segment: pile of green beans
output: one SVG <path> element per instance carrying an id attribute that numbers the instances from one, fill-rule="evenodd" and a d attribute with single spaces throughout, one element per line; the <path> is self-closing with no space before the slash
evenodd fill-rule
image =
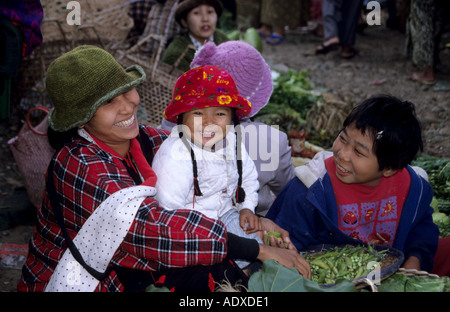
<path id="1" fill-rule="evenodd" d="M 353 280 L 359 277 L 366 276 L 374 267 L 367 268 L 368 263 L 372 261 L 381 262 L 386 254 L 387 250 L 377 251 L 370 245 L 365 246 L 363 245 L 346 245 L 342 247 L 337 246 L 332 249 L 318 253 L 310 253 L 303 256 L 311 264 L 311 280 L 319 284 L 333 284 L 340 279 Z"/>

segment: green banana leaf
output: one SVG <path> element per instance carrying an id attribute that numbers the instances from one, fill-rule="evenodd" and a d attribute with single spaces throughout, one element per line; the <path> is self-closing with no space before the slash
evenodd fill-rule
<path id="1" fill-rule="evenodd" d="M 334 287 L 321 287 L 316 283 L 301 276 L 295 268 L 288 268 L 273 260 L 268 260 L 264 262 L 261 270 L 251 275 L 248 285 L 248 291 L 251 292 L 356 292 L 357 290 L 355 286 L 351 281 L 343 280 L 338 281 Z"/>

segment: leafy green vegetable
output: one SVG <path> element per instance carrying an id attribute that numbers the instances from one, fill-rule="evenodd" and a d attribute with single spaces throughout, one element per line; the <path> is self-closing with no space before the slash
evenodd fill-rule
<path id="1" fill-rule="evenodd" d="M 445 282 L 444 279 L 438 278 L 428 278 L 417 276 L 416 277 L 412 277 L 408 279 L 405 285 L 405 292 L 443 292 L 445 286 Z"/>
<path id="2" fill-rule="evenodd" d="M 257 113 L 255 120 L 271 125 L 278 125 L 282 131 L 288 132 L 292 129 L 297 130 L 304 128 L 306 123 L 305 118 L 312 105 L 318 101 L 321 96 L 318 92 L 314 91 L 315 86 L 313 82 L 309 79 L 310 73 L 306 71 L 302 71 L 298 72 L 293 70 L 289 70 L 285 73 L 281 73 L 278 77 L 273 79 L 274 85 L 274 89 L 268 104 Z"/>
<path id="3" fill-rule="evenodd" d="M 420 167 L 426 171 L 429 177 L 429 182 L 433 188 L 434 196 L 431 205 L 434 209 L 433 218 L 434 223 L 439 227 L 439 237 L 446 237 L 450 236 L 450 162 L 450 158 L 438 158 L 425 155 L 421 155 L 411 164 Z"/>
<path id="4" fill-rule="evenodd" d="M 385 280 L 384 279 L 378 287 L 377 285 L 378 292 L 404 292 L 405 290 L 405 285 L 408 279 L 408 277 L 404 274 L 393 274 L 393 275 L 389 277 Z"/>
<path id="5" fill-rule="evenodd" d="M 439 212 L 435 212 L 432 214 L 433 222 L 438 226 L 439 230 L 439 236 L 442 237 L 446 237 L 450 236 L 450 216 L 446 215 L 445 213 Z"/>
<path id="6" fill-rule="evenodd" d="M 412 165 L 420 167 L 426 171 L 429 176 L 429 182 L 433 188 L 434 194 L 438 201 L 438 206 L 440 211 L 448 213 L 450 212 L 450 158 L 441 158 L 433 157 L 425 155 L 422 155 L 412 162 Z"/>
<path id="7" fill-rule="evenodd" d="M 263 44 L 261 38 L 257 32 L 255 28 L 248 28 L 243 32 L 239 30 L 235 29 L 231 30 L 228 32 L 226 32 L 227 37 L 231 40 L 239 40 L 247 43 L 254 47 L 254 48 L 260 52 L 262 52 L 263 48 Z"/>
<path id="8" fill-rule="evenodd" d="M 295 268 L 288 268 L 280 264 L 274 260 L 268 260 L 263 263 L 263 268 L 250 276 L 248 287 L 249 292 L 355 292 L 356 288 L 351 281 L 343 280 L 338 281 L 334 287 L 322 287 L 316 283 L 301 276 Z"/>
<path id="9" fill-rule="evenodd" d="M 391 276 L 385 280 L 377 287 L 379 292 L 450 292 L 450 279 L 446 276 L 438 278 L 432 278 L 424 276 L 418 276 L 408 277 L 407 275 L 398 273 Z"/>
<path id="10" fill-rule="evenodd" d="M 261 38 L 257 32 L 255 28 L 248 28 L 246 31 L 242 40 L 248 43 L 254 47 L 254 48 L 260 52 L 262 52 L 263 48 L 263 44 Z"/>

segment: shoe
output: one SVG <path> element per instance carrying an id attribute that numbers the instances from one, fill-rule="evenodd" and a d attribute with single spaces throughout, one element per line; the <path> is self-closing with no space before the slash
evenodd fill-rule
<path id="1" fill-rule="evenodd" d="M 323 42 L 320 46 L 320 48 L 316 48 L 315 53 L 317 55 L 322 54 L 326 54 L 331 51 L 336 50 L 338 49 L 339 45 L 339 43 L 333 43 L 329 45 L 324 45 Z"/>
<path id="2" fill-rule="evenodd" d="M 434 85 L 436 83 L 436 79 L 432 80 L 427 80 L 422 78 L 419 74 L 420 73 L 414 73 L 409 76 L 409 78 L 410 80 L 419 82 L 426 85 Z"/>
<path id="3" fill-rule="evenodd" d="M 281 43 L 284 43 L 286 40 L 283 36 L 273 33 L 269 36 L 271 37 L 266 38 L 266 42 L 269 44 L 273 45 L 277 45 Z"/>
<path id="4" fill-rule="evenodd" d="M 340 57 L 344 59 L 350 59 L 354 57 L 359 54 L 359 51 L 357 49 L 353 48 L 351 48 L 349 52 L 349 54 L 345 55 L 342 54 L 342 51 Z"/>

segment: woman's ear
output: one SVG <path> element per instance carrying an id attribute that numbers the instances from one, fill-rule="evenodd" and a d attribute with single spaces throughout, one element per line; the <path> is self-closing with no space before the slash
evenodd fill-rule
<path id="1" fill-rule="evenodd" d="M 186 18 L 182 18 L 181 20 L 181 24 L 183 26 L 181 27 L 188 28 L 188 25 L 186 20 L 184 19 Z"/>

